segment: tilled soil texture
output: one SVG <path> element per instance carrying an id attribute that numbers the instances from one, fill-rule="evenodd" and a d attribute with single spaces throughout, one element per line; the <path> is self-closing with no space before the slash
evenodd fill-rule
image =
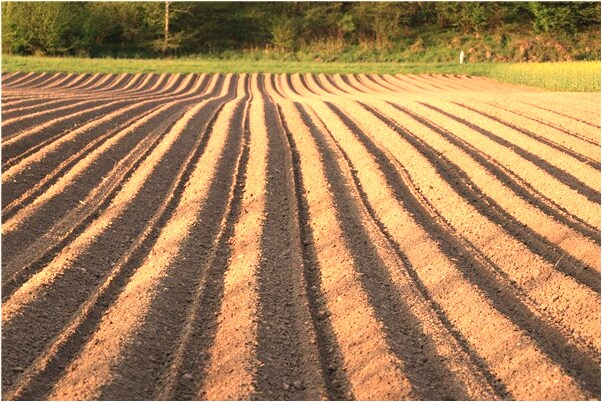
<path id="1" fill-rule="evenodd" d="M 16 73 L 2 76 L 2 398 L 7 399 L 107 399 L 111 400 L 194 399 L 339 399 L 386 400 L 413 399 L 600 399 L 600 94 L 552 93 L 499 84 L 483 78 L 442 75 L 306 75 L 38 74 Z"/>

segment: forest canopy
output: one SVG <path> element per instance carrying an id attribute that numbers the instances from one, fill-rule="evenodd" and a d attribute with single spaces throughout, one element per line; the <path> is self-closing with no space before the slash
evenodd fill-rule
<path id="1" fill-rule="evenodd" d="M 600 59 L 600 2 L 2 2 L 2 52 L 8 54 L 31 55 L 110 57 L 166 57 L 209 54 L 226 57 L 233 52 L 288 54 L 303 53 L 323 60 L 347 58 L 366 59 L 390 58 L 421 59 L 431 61 L 448 57 L 460 46 L 468 50 L 470 60 L 545 60 Z"/>

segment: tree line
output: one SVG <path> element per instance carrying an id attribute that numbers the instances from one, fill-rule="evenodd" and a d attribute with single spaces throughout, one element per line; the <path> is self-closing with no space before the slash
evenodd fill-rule
<path id="1" fill-rule="evenodd" d="M 294 52 L 316 44 L 335 46 L 366 44 L 379 49 L 390 47 L 409 36 L 415 36 L 423 32 L 454 32 L 464 35 L 478 36 L 488 32 L 498 32 L 508 25 L 537 33 L 572 35 L 587 30 L 600 30 L 600 2 L 2 2 L 2 52 L 11 54 L 64 56 L 69 55 L 98 57 L 107 56 L 131 56 L 145 57 L 214 54 L 230 50 L 253 49 L 272 49 L 282 52 Z"/>

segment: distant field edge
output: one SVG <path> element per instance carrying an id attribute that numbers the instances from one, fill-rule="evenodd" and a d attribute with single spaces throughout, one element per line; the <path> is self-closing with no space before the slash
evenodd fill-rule
<path id="1" fill-rule="evenodd" d="M 464 64 L 452 63 L 431 63 L 357 62 L 353 63 L 234 59 L 230 60 L 190 58 L 170 59 L 118 59 L 62 58 L 2 55 L 1 64 L 2 72 L 24 71 L 29 72 L 102 73 L 282 73 L 311 73 L 342 74 L 365 73 L 388 74 L 426 74 L 435 73 L 464 74 L 489 77 L 497 81 L 547 89 L 555 91 L 591 92 L 600 92 L 601 68 L 600 61 L 559 62 L 553 63 L 468 63 Z"/>

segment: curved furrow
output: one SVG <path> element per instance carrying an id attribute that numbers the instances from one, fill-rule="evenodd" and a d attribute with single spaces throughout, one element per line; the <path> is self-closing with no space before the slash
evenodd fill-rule
<path id="1" fill-rule="evenodd" d="M 15 72 L 3 73 L 1 78 L 1 82 L 3 86 L 9 85 L 10 83 L 15 81 L 27 73 L 18 71 L 19 72 Z"/>
<path id="2" fill-rule="evenodd" d="M 83 89 L 87 92 L 93 93 L 103 88 L 107 87 L 117 78 L 117 74 L 111 73 L 107 74 L 103 74 L 103 76 L 100 80 L 96 82 L 91 85 L 84 88 Z"/>
<path id="3" fill-rule="evenodd" d="M 28 110 L 26 115 L 22 113 L 18 116 L 10 118 L 3 117 L 1 125 L 2 125 L 2 130 L 6 130 L 12 125 L 23 120 L 34 119 L 41 117 L 45 119 L 60 117 L 61 115 L 73 113 L 82 106 L 84 107 L 90 104 L 98 103 L 93 100 L 85 100 L 83 101 L 78 101 L 65 106 L 52 105 L 52 108 L 45 107 L 42 111 L 33 112 Z M 27 129 L 24 128 L 20 130 Z"/>
<path id="4" fill-rule="evenodd" d="M 337 84 L 334 79 L 332 75 L 328 75 L 322 74 L 321 73 L 320 78 L 324 79 L 322 81 L 322 87 L 326 89 L 329 93 L 335 94 L 339 93 L 344 96 L 349 93 L 342 87 Z"/>
<path id="5" fill-rule="evenodd" d="M 569 120 L 574 120 L 578 122 L 592 127 L 599 130 L 600 128 L 600 113 L 585 113 L 578 109 L 572 108 L 574 115 L 568 115 L 557 110 L 550 109 L 545 107 L 541 106 L 541 102 L 537 102 L 534 104 L 527 102 L 521 101 L 519 100 L 518 102 L 525 105 L 557 115 L 561 116 Z"/>
<path id="6" fill-rule="evenodd" d="M 39 81 L 36 83 L 30 83 L 27 88 L 39 88 L 47 86 L 60 81 L 66 75 L 63 73 L 53 73 L 55 74 L 51 74 L 44 80 Z"/>
<path id="7" fill-rule="evenodd" d="M 203 109 L 204 113 L 220 101 L 219 97 L 217 101 L 209 102 L 202 102 L 186 112 L 181 119 L 177 120 L 158 146 L 144 161 L 133 174 L 136 178 L 128 180 L 103 214 L 85 229 L 85 233 L 78 235 L 66 250 L 72 253 L 80 253 L 83 246 L 87 247 L 94 242 L 95 237 L 102 233 L 111 225 L 113 220 L 120 216 L 125 208 L 132 202 L 131 198 L 138 193 L 145 180 L 156 168 L 155 163 L 161 160 L 170 149 L 172 144 L 179 139 L 182 132 L 187 126 L 188 122 L 208 103 L 211 107 Z M 15 312 L 24 306 L 22 301 L 32 300 L 35 295 L 34 290 L 48 285 L 67 267 L 66 262 L 73 257 L 64 257 L 62 252 L 52 260 L 61 262 L 59 264 L 51 263 L 52 267 L 38 272 L 22 286 L 3 303 L 3 322 L 13 317 Z M 222 90 L 222 98 L 227 95 L 228 84 Z M 138 174 L 135 172 L 143 172 Z"/>
<path id="8" fill-rule="evenodd" d="M 598 295 L 568 278 L 555 272 L 559 255 L 563 259 L 561 252 L 547 263 L 533 258 L 527 261 L 529 252 L 511 237 L 517 237 L 519 241 L 533 242 L 532 237 L 540 241 L 540 244 L 528 244 L 529 249 L 535 253 L 544 255 L 551 245 L 545 240 L 532 231 L 524 229 L 527 233 L 519 233 L 523 222 L 518 222 L 502 210 L 500 206 L 491 198 L 483 199 L 483 194 L 460 168 L 444 156 L 422 141 L 410 137 L 408 132 L 397 132 L 406 138 L 437 170 L 440 176 L 459 194 L 473 205 L 476 211 L 469 207 L 464 216 L 470 216 L 470 227 L 458 217 L 463 210 L 463 203 L 453 199 L 453 195 L 440 190 L 436 193 L 439 198 L 431 202 L 438 212 L 458 234 L 469 242 L 494 264 L 508 283 L 517 284 L 521 293 L 527 293 L 528 297 L 550 317 L 548 321 L 552 323 L 559 322 L 565 327 L 564 334 L 568 337 L 582 338 L 588 346 L 584 349 L 598 348 L 599 326 L 595 325 L 597 318 L 592 305 L 599 304 Z M 591 256 L 598 246 L 592 242 L 588 249 L 583 251 L 587 259 L 593 257 L 593 284 L 588 284 L 599 290 L 599 275 L 594 272 L 599 269 L 599 257 Z M 396 124 L 381 115 L 374 108 L 367 108 L 387 124 Z M 541 288 L 542 282 L 551 288 L 555 289 L 553 294 L 546 293 Z M 573 259 L 573 270 L 579 272 L 583 270 L 582 265 Z M 455 204 L 453 209 L 445 208 L 451 201 Z M 573 247 L 578 246 L 580 238 L 573 240 Z M 531 268 L 517 271 L 514 266 Z M 508 234 L 498 229 L 496 225 L 503 227 Z M 434 186 L 436 178 L 428 181 Z M 390 141 L 393 133 L 385 137 Z M 402 150 L 397 143 L 395 149 Z M 566 323 L 569 319 L 576 324 Z M 427 197 L 429 191 L 422 191 Z M 495 244 L 491 241 L 492 237 L 496 239 Z M 362 121 L 370 121 L 365 116 Z M 486 222 L 485 217 L 494 224 Z M 373 122 L 372 127 L 379 126 Z"/>
<path id="9" fill-rule="evenodd" d="M 82 99 L 75 99 L 56 98 L 54 99 L 36 100 L 29 103 L 26 103 L 21 106 L 7 109 L 2 106 L 2 120 L 10 119 L 8 118 L 18 117 L 32 113 L 43 112 L 56 107 L 61 107 L 68 106 L 72 104 L 82 102 Z"/>
<path id="10" fill-rule="evenodd" d="M 400 274 L 404 269 L 403 264 L 373 221 L 361 200 L 348 165 L 341 165 L 345 159 L 340 149 L 332 140 L 321 123 L 315 123 L 318 118 L 310 119 L 308 112 L 302 112 L 305 122 L 310 125 L 324 159 L 339 210 L 339 219 L 343 222 L 348 240 L 353 246 L 355 259 L 360 262 L 357 266 L 361 273 L 361 281 L 368 294 L 381 322 L 391 349 L 403 361 L 403 370 L 411 383 L 414 397 L 420 399 L 464 399 L 493 398 L 496 394 L 479 375 L 478 368 L 471 364 L 469 357 L 453 350 L 461 347 L 448 337 L 444 327 L 433 325 L 437 321 L 434 314 L 405 275 Z M 424 326 L 422 322 L 429 322 L 429 327 Z M 337 183 L 337 175 L 342 182 Z"/>
<path id="11" fill-rule="evenodd" d="M 28 72 L 23 74 L 19 76 L 15 76 L 14 79 L 7 83 L 6 82 L 2 83 L 3 91 L 8 90 L 13 90 L 18 91 L 19 87 L 24 84 L 36 78 L 38 73 Z"/>
<path id="12" fill-rule="evenodd" d="M 149 227 L 147 223 L 153 221 L 160 226 L 171 215 L 165 213 L 165 208 L 172 211 L 186 198 L 185 184 L 188 180 L 195 160 L 205 148 L 203 144 L 210 140 L 202 125 L 212 121 L 211 116 L 227 99 L 220 102 L 202 103 L 193 107 L 172 129 L 160 145 L 161 151 L 155 151 L 149 156 L 113 200 L 111 206 L 88 228 L 94 230 L 95 225 L 108 225 L 104 232 L 95 231 L 94 250 L 82 251 L 80 238 L 61 253 L 72 255 L 68 260 L 74 265 L 67 271 L 63 264 L 61 276 L 56 278 L 54 285 L 28 304 L 21 315 L 9 320 L 3 324 L 3 338 L 14 336 L 25 326 L 33 326 L 46 329 L 40 333 L 30 334 L 30 338 L 43 338 L 33 343 L 43 345 L 54 337 L 53 346 L 61 336 L 61 328 L 72 328 L 74 321 L 85 322 L 89 317 L 81 317 L 79 305 L 97 309 L 87 330 L 79 335 L 86 337 L 90 330 L 94 328 L 108 305 L 90 306 L 89 292 L 96 298 L 99 292 L 109 291 L 111 295 L 101 295 L 105 303 L 117 298 L 128 279 L 135 282 L 140 279 L 137 271 L 142 257 L 147 253 L 159 232 L 165 232 L 166 227 Z M 43 383 L 35 382 L 32 391 L 36 399 L 46 395 L 52 385 L 64 370 L 59 369 L 73 359 L 78 351 L 79 347 L 68 352 L 67 358 L 57 362 L 59 370 L 45 373 L 54 379 Z M 140 245 L 146 242 L 145 249 L 137 251 L 129 248 L 129 239 Z M 115 225 L 105 221 L 118 219 L 123 224 Z M 31 358 L 32 351 L 28 351 L 28 357 L 21 357 L 20 362 Z M 8 300 L 3 306 L 3 314 L 10 304 Z M 98 260 L 98 251 L 107 259 Z M 114 210 L 124 208 L 124 203 L 128 204 L 122 212 Z M 106 283 L 117 279 L 120 283 Z M 86 267 L 84 272 L 77 267 Z M 174 199 L 172 190 L 178 195 Z M 115 269 L 116 262 L 122 264 Z M 125 271 L 116 273 L 116 269 Z"/>
<path id="13" fill-rule="evenodd" d="M 431 159 L 436 166 L 437 158 L 458 165 L 455 169 L 460 176 L 457 180 L 448 181 L 453 185 L 457 183 L 461 185 L 463 194 L 474 192 L 473 203 L 480 206 L 484 214 L 492 213 L 491 219 L 498 220 L 498 224 L 511 231 L 516 238 L 526 244 L 535 253 L 554 263 L 556 268 L 573 276 L 594 290 L 599 289 L 599 281 L 598 274 L 600 262 L 597 253 L 599 239 L 590 239 L 577 231 L 556 221 L 555 216 L 545 214 L 545 210 L 536 207 L 531 199 L 523 199 L 520 193 L 514 193 L 505 180 L 494 172 L 478 158 L 472 157 L 466 149 L 450 140 L 449 136 L 419 119 L 403 119 L 399 114 L 399 110 L 379 101 L 372 107 L 365 106 L 399 134 L 412 139 Z M 559 260 L 566 254 L 574 258 L 560 264 Z M 583 267 L 579 260 L 587 265 L 593 272 Z"/>
<path id="14" fill-rule="evenodd" d="M 177 264 L 179 253 L 191 230 L 202 223 L 197 220 L 200 211 L 210 203 L 223 202 L 214 199 L 208 191 L 218 178 L 214 175 L 222 165 L 224 148 L 228 137 L 237 133 L 227 130 L 211 130 L 202 154 L 192 170 L 175 208 L 161 228 L 151 249 L 145 253 L 146 257 L 138 261 L 132 276 L 127 281 L 124 287 L 111 304 L 90 336 L 54 386 L 48 398 L 55 399 L 82 399 L 97 398 L 110 390 L 111 384 L 120 376 L 115 370 L 119 368 L 122 362 L 121 357 L 127 347 L 135 346 L 136 337 L 149 314 L 154 299 L 160 297 L 161 293 L 167 291 L 163 285 L 169 278 Z M 234 101 L 226 105 L 220 116 L 228 112 L 226 108 L 232 109 Z M 236 162 L 236 151 L 231 159 Z M 165 331 L 160 326 L 156 331 Z"/>
<path id="15" fill-rule="evenodd" d="M 174 264 L 178 266 L 169 277 L 165 294 L 158 297 L 157 307 L 151 309 L 151 313 L 138 337 L 151 342 L 156 338 L 156 323 L 163 322 L 166 310 L 177 318 L 175 327 L 177 335 L 176 341 L 168 334 L 157 342 L 170 342 L 168 356 L 162 357 L 160 349 L 149 365 L 158 364 L 164 368 L 157 370 L 150 370 L 143 375 L 150 377 L 160 375 L 156 380 L 157 385 L 151 393 L 155 399 L 193 399 L 204 377 L 204 372 L 208 364 L 210 348 L 216 333 L 219 307 L 224 291 L 224 277 L 231 255 L 231 239 L 234 233 L 235 223 L 242 212 L 241 201 L 248 169 L 250 133 L 248 127 L 249 100 L 251 95 L 249 79 L 239 82 L 239 90 L 244 92 L 244 98 L 236 105 L 228 110 L 215 125 L 214 132 L 230 132 L 230 145 L 226 144 L 226 156 L 222 164 L 224 171 L 216 174 L 224 178 L 224 184 L 217 180 L 213 184 L 214 202 L 208 203 L 196 218 L 205 225 L 193 227 Z M 173 299 L 185 295 L 187 308 L 174 311 Z M 134 364 L 127 364 L 132 372 L 138 368 L 135 364 L 136 354 L 132 349 Z M 111 385 L 117 395 L 120 385 L 118 381 Z"/>
<path id="16" fill-rule="evenodd" d="M 102 172 L 92 171 L 78 179 L 80 183 L 92 183 L 92 186 L 81 185 L 73 188 L 73 178 L 78 172 L 69 172 L 59 183 L 49 188 L 46 193 L 15 216 L 16 223 L 9 220 L 3 227 L 4 234 L 3 251 L 13 257 L 3 260 L 3 289 L 4 297 L 8 296 L 22 283 L 41 266 L 49 261 L 55 253 L 75 238 L 94 214 L 98 214 L 107 204 L 131 174 L 156 146 L 168 128 L 183 114 L 186 109 L 175 113 L 167 106 L 156 112 L 154 118 L 136 125 L 129 130 L 137 129 L 145 136 L 128 154 L 120 151 L 123 156 L 112 169 L 109 161 L 104 177 Z M 62 210 L 61 219 L 46 219 L 48 211 Z M 103 164 L 103 159 L 116 160 L 109 150 L 108 155 L 102 154 L 96 165 Z M 31 222 L 24 229 L 13 234 L 15 224 L 23 226 L 27 217 Z M 33 213 L 37 212 L 37 219 L 32 220 Z M 31 232 L 40 234 L 32 238 Z M 103 153 L 107 149 L 100 149 L 98 153 Z M 129 140 L 136 143 L 137 137 Z M 167 118 L 163 112 L 171 113 Z M 77 199 L 81 199 L 80 203 L 73 203 Z M 83 160 L 84 165 L 89 161 Z M 97 179 L 102 176 L 102 180 Z"/>
<path id="17" fill-rule="evenodd" d="M 96 158 L 101 155 L 114 144 L 162 110 L 174 106 L 169 103 L 163 107 L 158 106 L 130 119 L 123 124 L 114 129 L 105 131 L 62 162 L 53 170 L 41 179 L 37 181 L 35 185 L 28 186 L 27 190 L 15 198 L 5 198 L 6 203 L 3 207 L 2 216 L 4 223 L 1 234 L 5 235 L 23 223 L 23 221 L 35 208 L 39 208 L 45 201 L 51 199 L 57 192 L 63 192 L 66 185 L 94 163 Z M 112 157 L 112 161 L 120 159 Z M 34 153 L 39 147 L 34 147 Z"/>
<path id="18" fill-rule="evenodd" d="M 572 212 L 589 225 L 599 230 L 600 226 L 599 205 L 599 199 L 590 200 L 594 194 L 589 194 L 589 198 L 573 189 L 574 183 L 570 186 L 559 180 L 533 162 L 526 159 L 513 150 L 499 143 L 504 139 L 492 138 L 482 133 L 480 127 L 471 127 L 458 120 L 461 118 L 434 110 L 432 105 L 426 106 L 419 102 L 413 102 L 407 106 L 414 112 L 431 120 L 435 119 L 441 127 L 451 132 L 472 146 L 478 148 L 486 155 L 500 164 L 530 185 L 547 198 L 566 210 Z M 403 105 L 403 101 L 395 100 L 394 104 Z M 569 177 L 560 175 L 566 182 Z"/>
<path id="19" fill-rule="evenodd" d="M 502 103 L 496 100 L 492 100 L 487 103 L 508 113 L 514 114 L 553 128 L 563 132 L 566 136 L 577 138 L 596 146 L 600 146 L 600 131 L 587 127 L 584 131 L 583 127 L 575 127 L 571 124 L 565 124 L 553 115 L 540 110 L 530 110 L 524 106 L 516 107 L 509 101 Z"/>
<path id="20" fill-rule="evenodd" d="M 403 197 L 395 196 L 402 204 L 411 206 L 410 213 L 405 212 L 406 218 L 390 219 L 396 208 L 391 205 L 386 210 L 389 218 L 380 218 L 390 233 L 399 233 L 400 228 L 393 230 L 396 225 L 403 224 L 405 237 L 396 237 L 395 241 L 399 243 L 418 273 L 421 280 L 433 294 L 436 301 L 441 304 L 448 316 L 453 317 L 456 325 L 460 325 L 460 331 L 470 334 L 467 338 L 472 345 L 485 360 L 495 375 L 503 379 L 509 392 L 516 398 L 523 398 L 531 392 L 535 394 L 553 392 L 581 395 L 579 388 L 566 374 L 561 374 L 555 360 L 551 360 L 545 355 L 550 351 L 547 347 L 542 351 L 538 337 L 530 338 L 522 328 L 524 323 L 517 319 L 504 304 L 510 302 L 513 309 L 518 306 L 505 294 L 501 297 L 486 287 L 487 298 L 478 289 L 483 287 L 483 283 L 476 280 L 473 273 L 462 269 L 462 265 L 454 261 L 462 261 L 469 265 L 481 265 L 474 261 L 469 262 L 471 257 L 462 252 L 457 252 L 463 247 L 450 247 L 444 244 L 435 246 L 443 255 L 436 260 L 437 271 L 428 270 L 429 263 L 433 262 L 430 258 L 426 260 L 416 259 L 416 253 L 423 253 L 424 247 L 415 247 L 418 239 L 428 240 L 432 236 L 444 239 L 453 246 L 453 238 L 447 235 L 433 223 L 431 215 L 424 210 L 424 204 L 417 203 L 416 196 L 406 193 Z M 390 182 L 397 175 L 385 165 L 391 160 L 381 158 L 376 147 L 360 132 L 345 135 L 348 130 L 340 125 L 337 115 L 322 109 L 322 113 L 331 115 L 322 117 L 323 121 L 336 126 L 329 130 L 336 136 L 342 136 L 338 140 L 351 158 L 358 159 L 362 153 L 366 154 L 365 146 L 369 148 L 372 155 L 370 160 L 376 156 L 380 169 L 386 168 L 384 177 Z M 373 188 L 380 189 L 375 196 L 384 188 L 395 188 L 399 191 L 407 188 L 400 176 L 393 187 L 389 184 L 377 185 L 376 177 L 371 177 L 370 181 L 363 181 L 364 172 L 375 171 L 365 166 L 365 162 L 361 166 L 355 163 L 355 168 L 364 188 Z M 560 374 L 555 392 L 543 384 L 539 387 L 532 380 L 533 370 L 539 370 L 539 375 Z M 468 314 L 473 306 L 481 312 L 481 316 L 488 318 L 478 323 L 457 319 Z M 501 327 L 507 328 L 502 332 L 509 337 L 491 337 L 492 332 L 498 335 Z M 349 135 L 361 135 L 361 145 Z M 420 226 L 410 225 L 408 220 L 418 219 Z M 384 204 L 371 202 L 376 211 Z M 499 352 L 503 350 L 505 358 L 499 360 Z M 359 148 L 348 149 L 355 142 Z M 463 301 L 454 300 L 461 294 Z M 480 338 L 488 340 L 483 343 L 476 340 Z M 452 274 L 451 268 L 461 271 Z M 471 298 L 472 302 L 467 302 L 466 297 Z M 518 347 L 515 342 L 520 339 Z M 513 321 L 519 321 L 519 326 Z"/>
<path id="21" fill-rule="evenodd" d="M 64 135 L 55 135 L 56 139 L 34 153 L 23 158 L 2 174 L 3 180 L 11 180 L 16 183 L 13 188 L 16 192 L 18 187 L 27 187 L 34 175 L 38 175 L 38 180 L 45 175 L 47 171 L 51 170 L 72 153 L 76 152 L 81 143 L 85 143 L 96 137 L 98 132 L 108 125 L 118 125 L 147 109 L 167 101 L 175 101 L 193 97 L 192 93 L 166 99 L 150 100 L 132 104 L 121 108 L 115 107 L 115 111 L 89 123 L 83 125 L 73 131 L 69 131 Z M 216 76 L 210 84 L 208 79 L 198 83 L 204 90 L 209 86 L 214 88 Z M 2 199 L 7 200 L 6 195 Z"/>
<path id="22" fill-rule="evenodd" d="M 29 156 L 34 154 L 48 145 L 51 144 L 58 139 L 64 134 L 60 132 L 59 133 L 43 141 L 38 143 L 35 145 L 31 145 L 25 149 L 22 153 L 15 156 L 9 159 L 4 161 L 4 169 L 9 168 L 25 158 Z M 184 99 L 184 96 L 191 95 L 203 84 L 205 83 L 204 75 L 202 79 L 200 76 L 196 86 L 186 94 L 173 99 L 175 100 L 180 100 Z M 10 154 L 11 149 L 4 151 L 5 155 L 8 153 Z M 24 148 L 25 144 L 21 144 L 20 149 Z M 164 100 L 168 102 L 169 98 Z"/>
<path id="23" fill-rule="evenodd" d="M 515 118 L 499 112 L 482 104 L 478 104 L 478 108 L 468 105 L 463 101 L 457 102 L 456 100 L 455 104 L 464 108 L 493 120 L 505 126 L 521 133 L 561 152 L 567 154 L 581 162 L 586 164 L 599 171 L 601 168 L 599 147 L 594 146 L 574 139 L 568 140 L 565 136 L 559 135 L 557 131 L 519 117 Z M 537 132 L 528 128 L 537 129 Z"/>
<path id="24" fill-rule="evenodd" d="M 566 226 L 596 242 L 600 242 L 600 233 L 599 229 L 588 224 L 582 219 L 576 216 L 573 212 L 562 207 L 555 203 L 535 189 L 528 183 L 494 160 L 489 157 L 478 147 L 470 144 L 450 131 L 449 131 L 420 115 L 404 107 L 390 103 L 391 106 L 443 137 L 450 143 L 461 149 L 473 159 L 520 197 L 526 200 L 529 204 L 533 205 L 546 214 L 553 217 Z"/>
<path id="25" fill-rule="evenodd" d="M 396 85 L 401 86 L 408 89 L 408 92 L 420 94 L 429 94 L 432 92 L 422 84 L 414 80 L 407 78 L 405 74 L 397 74 L 393 75 L 387 75 L 383 76 L 386 80 L 395 84 Z"/>
<path id="26" fill-rule="evenodd" d="M 311 74 L 307 77 L 311 77 L 319 87 L 323 90 L 327 92 L 332 93 L 332 90 L 329 89 L 328 83 L 328 79 L 325 74 L 321 73 L 319 74 Z"/>
<path id="27" fill-rule="evenodd" d="M 363 132 L 376 139 L 380 147 L 388 148 L 391 156 L 403 155 L 399 162 L 403 162 L 408 170 L 409 178 L 440 218 L 444 221 L 450 236 L 455 236 L 464 249 L 480 259 L 481 270 L 486 272 L 477 274 L 485 286 L 507 298 L 506 303 L 519 306 L 520 317 L 511 317 L 518 325 L 535 333 L 535 341 L 554 361 L 585 384 L 586 388 L 592 392 L 599 392 L 591 370 L 596 365 L 599 333 L 599 316 L 594 307 L 599 304 L 599 297 L 593 292 L 574 282 L 568 277 L 555 274 L 553 263 L 546 263 L 529 255 L 522 245 L 491 224 L 451 188 L 447 187 L 429 163 L 409 147 L 397 141 L 395 135 L 384 135 L 386 125 L 377 129 L 379 123 L 353 109 L 354 123 L 334 107 L 335 112 L 348 126 L 359 125 L 352 128 L 353 133 Z M 585 339 L 585 347 L 578 342 L 568 341 L 573 334 L 577 340 Z M 546 312 L 549 317 L 536 310 L 539 308 Z M 519 292 L 511 290 L 518 284 Z M 433 162 L 442 160 L 434 155 Z M 505 311 L 516 315 L 512 308 Z M 560 330 L 555 328 L 560 320 Z M 527 293 L 525 299 L 521 293 Z"/>
<path id="28" fill-rule="evenodd" d="M 46 72 L 36 73 L 30 76 L 26 76 L 21 80 L 17 83 L 10 84 L 11 89 L 14 88 L 20 89 L 26 86 L 35 85 L 39 83 L 44 81 L 49 78 L 51 74 Z"/>
<path id="29" fill-rule="evenodd" d="M 318 283 L 314 282 L 324 308 L 318 312 L 317 318 L 328 322 L 336 343 L 328 351 L 332 369 L 330 384 L 336 383 L 335 392 L 343 398 L 372 399 L 392 399 L 411 398 L 416 392 L 404 369 L 404 362 L 391 350 L 384 326 L 379 320 L 378 311 L 370 302 L 370 296 L 374 294 L 365 289 L 362 278 L 366 262 L 351 249 L 345 229 L 349 230 L 345 221 L 336 211 L 338 206 L 328 179 L 324 160 L 310 133 L 303 134 L 299 131 L 306 125 L 297 124 L 290 132 L 291 146 L 298 150 L 298 167 L 303 186 L 304 202 L 307 207 L 307 218 L 310 231 L 307 245 L 315 259 Z M 333 358 L 339 359 L 341 363 L 332 362 Z"/>
<path id="30" fill-rule="evenodd" d="M 511 150 L 523 158 L 531 162 L 562 183 L 586 197 L 591 202 L 600 204 L 600 173 L 597 169 L 584 165 L 574 158 L 525 135 L 509 128 L 492 119 L 481 117 L 479 114 L 466 109 L 462 110 L 451 102 L 430 100 L 421 104 L 446 116 L 456 121 L 495 142 Z"/>
<path id="31" fill-rule="evenodd" d="M 396 95 L 400 95 L 400 87 L 397 86 L 385 80 L 384 79 L 381 75 L 375 74 L 371 74 L 369 75 L 365 75 L 365 77 L 381 87 L 384 87 L 387 91 L 392 92 Z"/>
<path id="32" fill-rule="evenodd" d="M 68 118 L 72 120 L 76 118 L 81 121 L 87 119 L 80 116 L 83 114 L 88 114 L 93 111 L 99 111 L 88 118 L 89 122 L 102 115 L 107 113 L 112 109 L 106 110 L 103 109 L 103 105 L 107 107 L 113 105 L 119 106 L 128 102 L 132 102 L 142 100 L 165 99 L 169 96 L 173 96 L 180 95 L 188 89 L 190 89 L 193 76 L 192 73 L 186 82 L 187 86 L 179 88 L 175 92 L 167 94 L 153 93 L 150 97 L 135 93 L 129 94 L 125 91 L 120 91 L 118 95 L 117 99 L 113 96 L 102 99 L 97 97 L 84 99 L 93 107 L 72 114 L 59 120 L 64 120 Z M 55 111 L 56 109 L 43 114 L 47 116 L 41 120 L 35 120 L 27 119 L 28 126 L 19 126 L 16 128 L 6 127 L 7 144 L 11 143 L 10 138 L 14 133 L 22 135 L 27 134 L 27 128 L 36 125 L 46 128 L 47 122 L 57 116 L 62 116 L 66 114 L 64 110 Z M 33 132 L 37 131 L 34 127 Z M 118 103 L 119 100 L 123 103 Z"/>

